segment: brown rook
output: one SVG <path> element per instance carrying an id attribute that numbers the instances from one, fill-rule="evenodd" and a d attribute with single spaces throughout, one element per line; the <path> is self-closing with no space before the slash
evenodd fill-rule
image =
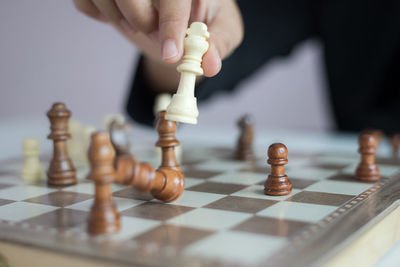
<path id="1" fill-rule="evenodd" d="M 361 160 L 356 170 L 355 176 L 358 180 L 371 182 L 375 182 L 380 180 L 380 176 L 378 167 L 375 162 L 375 157 L 377 141 L 376 137 L 372 134 L 366 134 L 364 133 L 360 135 L 358 142 L 359 142 L 359 148 L 358 152 L 361 154 Z"/>
<path id="2" fill-rule="evenodd" d="M 268 159 L 267 163 L 271 165 L 271 172 L 266 181 L 264 185 L 264 194 L 269 195 L 278 196 L 290 194 L 292 190 L 292 185 L 288 177 L 285 173 L 284 167 L 288 162 L 287 158 L 288 152 L 286 146 L 280 143 L 275 143 L 270 146 L 268 150 L 268 155 L 269 159 Z"/>
<path id="3" fill-rule="evenodd" d="M 54 146 L 53 154 L 47 174 L 48 178 L 48 184 L 53 185 L 61 186 L 74 184 L 77 182 L 76 177 L 76 172 L 71 160 L 68 155 L 67 148 L 67 141 L 70 137 L 70 134 L 68 132 L 68 121 L 71 115 L 71 113 L 66 107 L 64 103 L 54 103 L 50 111 L 47 112 L 47 115 L 50 121 L 51 127 L 51 132 L 48 136 L 48 139 L 53 139 L 53 148 Z"/>
<path id="4" fill-rule="evenodd" d="M 109 134 L 105 132 L 98 132 L 92 135 L 92 141 L 89 150 L 89 159 L 91 167 L 91 170 L 88 178 L 95 183 L 95 198 L 93 206 L 92 206 L 88 220 L 88 232 L 91 234 L 100 234 L 113 233 L 119 231 L 120 227 L 120 217 L 114 204 L 112 198 L 111 184 L 115 179 L 114 159 L 115 153 L 109 139 Z"/>

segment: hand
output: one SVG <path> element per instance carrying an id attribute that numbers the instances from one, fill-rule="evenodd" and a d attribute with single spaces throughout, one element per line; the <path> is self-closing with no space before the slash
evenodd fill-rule
<path id="1" fill-rule="evenodd" d="M 215 75 L 221 70 L 221 61 L 234 51 L 243 38 L 243 27 L 241 15 L 234 0 L 74 0 L 76 8 L 94 19 L 110 23 L 136 44 L 146 57 L 150 58 L 153 65 L 160 65 L 160 63 L 177 63 L 183 55 L 183 41 L 187 27 L 192 21 L 200 21 L 207 24 L 210 32 L 209 49 L 203 58 L 202 66 L 204 71 L 204 75 L 210 77 Z"/>

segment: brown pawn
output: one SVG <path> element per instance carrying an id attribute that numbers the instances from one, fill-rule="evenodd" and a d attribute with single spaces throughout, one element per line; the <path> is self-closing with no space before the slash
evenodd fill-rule
<path id="1" fill-rule="evenodd" d="M 392 149 L 393 159 L 397 160 L 399 159 L 399 155 L 400 139 L 400 134 L 395 134 L 391 137 Z"/>
<path id="2" fill-rule="evenodd" d="M 288 177 L 285 173 L 284 167 L 288 162 L 287 157 L 288 151 L 285 145 L 280 143 L 276 143 L 269 146 L 268 155 L 269 159 L 268 159 L 267 163 L 271 165 L 271 172 L 266 181 L 264 185 L 264 193 L 267 195 L 279 196 L 283 195 L 287 195 L 291 193 L 292 189 L 292 185 Z"/>
<path id="3" fill-rule="evenodd" d="M 253 146 L 254 136 L 254 127 L 253 118 L 249 115 L 247 114 L 240 118 L 240 119 L 237 124 L 240 129 L 241 132 L 238 140 L 237 143 L 235 155 L 235 159 L 245 161 L 249 161 L 254 160 L 254 154 L 252 146 Z"/>
<path id="4" fill-rule="evenodd" d="M 66 107 L 64 103 L 54 103 L 50 111 L 47 112 L 47 115 L 50 121 L 51 125 L 51 132 L 48 136 L 48 139 L 53 139 L 53 148 L 54 146 L 53 154 L 47 174 L 48 178 L 48 185 L 54 185 L 61 186 L 74 184 L 77 182 L 76 177 L 76 172 L 71 160 L 68 155 L 67 148 L 67 141 L 70 137 L 70 134 L 68 132 L 68 121 L 71 115 L 71 113 Z"/>
<path id="5" fill-rule="evenodd" d="M 95 198 L 93 206 L 92 205 L 88 221 L 88 232 L 91 234 L 99 234 L 114 233 L 120 230 L 120 217 L 114 204 L 112 198 L 111 184 L 115 179 L 115 170 L 113 165 L 114 161 L 115 153 L 110 141 L 108 132 L 97 132 L 92 135 L 92 139 L 88 154 L 91 168 L 88 178 L 95 183 Z"/>
<path id="6" fill-rule="evenodd" d="M 179 164 L 177 162 L 175 154 L 175 147 L 179 145 L 179 141 L 175 138 L 176 126 L 176 121 L 165 120 L 166 111 L 160 111 L 157 118 L 156 123 L 156 129 L 158 133 L 159 138 L 155 145 L 162 148 L 162 160 L 160 168 L 165 167 L 169 167 L 181 171 Z"/>
<path id="7" fill-rule="evenodd" d="M 359 142 L 359 149 L 358 151 L 361 155 L 361 160 L 356 170 L 355 176 L 358 180 L 371 182 L 375 182 L 380 180 L 380 176 L 378 167 L 375 162 L 375 157 L 377 141 L 376 137 L 372 134 L 364 133 L 360 135 L 358 142 Z"/>

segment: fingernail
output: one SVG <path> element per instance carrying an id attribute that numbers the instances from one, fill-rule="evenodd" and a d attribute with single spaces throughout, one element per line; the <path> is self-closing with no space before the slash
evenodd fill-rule
<path id="1" fill-rule="evenodd" d="M 175 43 L 174 40 L 170 39 L 167 39 L 164 43 L 162 49 L 162 57 L 163 59 L 167 59 L 175 57 L 178 55 L 178 51 Z"/>
<path id="2" fill-rule="evenodd" d="M 133 27 L 131 27 L 133 26 L 129 24 L 125 19 L 121 19 L 120 24 L 121 26 L 124 30 L 125 31 L 129 33 L 135 33 L 138 31 Z"/>

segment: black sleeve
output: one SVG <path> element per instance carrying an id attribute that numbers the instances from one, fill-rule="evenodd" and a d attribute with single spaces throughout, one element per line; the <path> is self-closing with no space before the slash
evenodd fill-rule
<path id="1" fill-rule="evenodd" d="M 216 76 L 212 78 L 204 78 L 196 87 L 195 93 L 198 101 L 200 103 L 218 92 L 225 91 L 233 91 L 240 82 L 248 77 L 273 57 L 287 55 L 295 45 L 311 36 L 314 31 L 311 13 L 313 12 L 309 0 L 254 1 L 244 0 L 238 2 L 243 18 L 245 26 L 245 34 L 243 42 L 237 50 L 229 57 L 223 61 L 221 72 Z M 148 125 L 152 125 L 154 119 L 152 111 L 155 97 L 154 90 L 146 82 L 142 68 L 142 61 L 140 59 L 134 80 L 132 84 L 127 106 L 128 114 L 136 121 Z"/>

